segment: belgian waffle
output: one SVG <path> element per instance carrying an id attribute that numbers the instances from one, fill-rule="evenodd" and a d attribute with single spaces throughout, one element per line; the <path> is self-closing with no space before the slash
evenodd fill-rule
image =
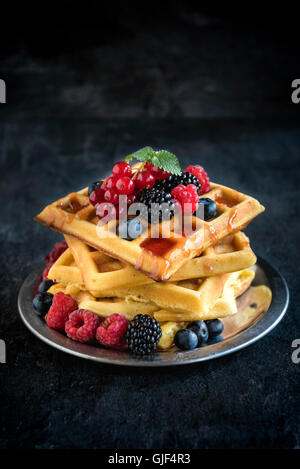
<path id="1" fill-rule="evenodd" d="M 115 298 L 114 303 L 118 297 L 128 303 L 141 304 L 141 307 L 144 303 L 154 305 L 158 309 L 163 309 L 179 313 L 186 313 L 204 316 L 208 314 L 210 310 L 218 298 L 222 295 L 224 287 L 233 274 L 227 273 L 204 278 L 198 278 L 176 281 L 178 282 L 154 282 L 133 287 L 121 288 L 103 292 L 102 290 L 99 295 L 94 295 L 93 292 L 89 292 L 90 297 L 98 298 L 99 302 L 102 297 L 107 303 L 107 298 Z M 65 265 L 60 273 L 60 281 L 65 285 L 69 284 L 69 275 Z M 80 278 L 80 272 L 78 272 L 78 279 L 72 286 L 84 290 L 79 282 Z M 72 261 L 69 268 L 73 275 L 75 268 Z M 70 253 L 67 251 L 62 255 L 70 260 Z M 62 266 L 56 267 L 57 262 L 60 265 L 61 259 L 54 264 L 54 269 L 58 269 Z M 241 272 L 249 272 L 248 269 Z M 224 249 L 224 241 L 222 244 Z M 71 276 L 74 280 L 74 275 Z"/>
<path id="2" fill-rule="evenodd" d="M 230 288 L 229 283 L 223 293 L 222 298 L 218 299 L 214 308 L 211 314 L 215 314 L 217 308 L 220 313 L 220 308 L 226 308 L 228 313 L 224 322 L 226 331 L 235 330 L 241 330 L 249 323 L 257 318 L 259 314 L 268 310 L 270 306 L 272 297 L 271 290 L 267 287 L 262 285 L 254 287 L 250 287 L 244 295 L 240 296 L 244 291 L 247 286 L 242 278 L 237 277 L 234 288 Z M 158 349 L 163 351 L 169 349 L 173 344 L 176 332 L 186 327 L 189 322 L 178 322 L 174 321 L 161 322 L 162 337 L 158 345 Z M 153 313 L 159 318 L 163 318 L 163 311 Z M 238 314 L 234 313 L 238 305 Z M 237 299 L 233 302 L 233 296 Z M 226 296 L 228 301 L 226 306 Z M 239 280 L 241 283 L 239 287 Z"/>
<path id="3" fill-rule="evenodd" d="M 97 314 L 102 317 L 107 317 L 115 313 L 123 315 L 129 320 L 133 319 L 134 316 L 138 314 L 148 314 L 153 316 L 153 313 L 159 309 L 157 306 L 146 302 L 143 303 L 131 301 L 127 301 L 117 298 L 103 298 L 99 299 L 90 294 L 87 290 L 80 290 L 76 285 L 61 283 L 53 284 L 47 292 L 54 294 L 61 291 L 72 296 L 77 301 L 79 309 L 84 309 L 95 312 Z"/>
<path id="4" fill-rule="evenodd" d="M 191 234 L 187 233 L 178 238 L 175 234 L 173 226 L 169 237 L 160 239 L 150 238 L 150 224 L 142 235 L 132 241 L 121 238 L 111 231 L 111 222 L 103 226 L 97 226 L 98 220 L 93 206 L 89 200 L 87 188 L 78 192 L 74 192 L 59 200 L 47 206 L 40 214 L 36 216 L 35 220 L 60 232 L 77 238 L 89 245 L 133 267 L 158 281 L 167 280 L 188 260 L 200 255 L 204 250 L 229 234 L 234 233 L 242 229 L 256 216 L 264 210 L 263 206 L 255 199 L 227 187 L 212 183 L 210 191 L 201 197 L 209 197 L 217 203 L 217 216 L 210 221 L 202 221 L 200 229 Z M 192 227 L 200 220 L 192 216 Z M 164 231 L 163 223 L 160 223 L 159 230 Z"/>
<path id="5" fill-rule="evenodd" d="M 178 323 L 190 321 L 198 319 L 212 319 L 224 317 L 235 314 L 237 310 L 235 300 L 235 298 L 242 294 L 249 286 L 254 276 L 254 272 L 250 270 L 244 270 L 239 272 L 224 275 L 220 283 L 223 289 L 214 290 L 215 283 L 206 286 L 206 299 L 210 309 L 204 314 L 203 310 L 197 313 L 189 312 L 184 313 L 176 311 L 171 311 L 161 310 L 158 306 L 147 302 L 138 302 L 115 298 L 96 298 L 89 292 L 80 290 L 76 285 L 59 283 L 52 285 L 48 291 L 53 294 L 61 291 L 72 296 L 77 302 L 79 308 L 92 311 L 102 317 L 106 317 L 114 313 L 118 313 L 123 315 L 130 320 L 137 314 L 148 314 L 155 317 L 159 322 L 163 323 L 167 321 L 174 323 Z M 177 331 L 177 325 L 173 325 L 171 329 Z M 211 276 L 210 280 L 215 278 Z"/>
<path id="6" fill-rule="evenodd" d="M 163 310 L 156 311 L 154 314 L 155 319 L 160 322 L 171 321 L 180 322 L 185 321 L 204 320 L 222 318 L 235 314 L 237 310 L 235 299 L 248 289 L 255 275 L 252 270 L 241 270 L 243 271 L 227 274 L 225 281 L 224 279 L 223 288 L 221 294 L 210 303 L 208 309 L 203 308 L 201 311 L 189 312 L 182 313 L 177 311 Z M 207 295 L 209 300 L 212 300 L 212 296 Z M 212 280 L 215 277 L 211 277 Z"/>
<path id="7" fill-rule="evenodd" d="M 225 285 L 227 281 L 233 274 L 223 274 L 218 276 L 214 276 L 202 279 L 193 279 L 176 282 L 148 284 L 124 289 L 114 290 L 108 293 L 111 296 L 115 296 L 130 301 L 146 301 L 154 304 L 163 309 L 173 312 L 194 314 L 196 316 L 206 317 L 215 302 L 222 294 Z M 254 278 L 254 273 L 248 270 L 241 271 L 246 272 L 248 277 Z"/>
<path id="8" fill-rule="evenodd" d="M 53 281 L 59 283 L 70 284 L 76 286 L 81 290 L 85 290 L 86 288 L 84 284 L 80 270 L 79 270 L 75 261 L 71 249 L 66 249 L 55 262 L 51 267 L 48 273 L 48 278 Z"/>
<path id="9" fill-rule="evenodd" d="M 65 238 L 70 249 L 65 252 L 52 267 L 49 273 L 49 278 L 55 281 L 71 283 L 79 285 L 83 283 L 85 288 L 95 296 L 103 296 L 106 291 L 153 283 L 154 281 L 132 267 L 112 258 L 101 252 L 95 250 L 76 238 L 66 235 Z M 171 282 L 204 277 L 242 270 L 251 266 L 256 262 L 256 257 L 250 247 L 248 238 L 241 231 L 223 239 L 207 249 L 199 256 L 186 262 L 171 278 Z"/>

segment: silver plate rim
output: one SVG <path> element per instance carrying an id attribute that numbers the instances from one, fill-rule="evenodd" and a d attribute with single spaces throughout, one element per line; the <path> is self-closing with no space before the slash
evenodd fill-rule
<path id="1" fill-rule="evenodd" d="M 44 266 L 38 266 L 26 277 L 20 289 L 18 297 L 18 308 L 21 319 L 27 328 L 38 338 L 49 345 L 68 354 L 100 363 L 123 366 L 146 367 L 160 367 L 185 365 L 215 359 L 238 351 L 258 341 L 275 328 L 285 315 L 289 304 L 289 290 L 286 281 L 280 272 L 264 259 L 258 256 L 257 261 L 258 268 L 262 269 L 268 280 L 269 286 L 272 291 L 272 302 L 269 309 L 257 322 L 233 336 L 227 338 L 220 342 L 190 351 L 178 351 L 157 353 L 153 356 L 139 359 L 122 352 L 118 352 L 83 344 L 76 343 L 59 332 L 49 329 L 43 321 L 35 314 L 31 303 L 35 284 L 40 276 Z"/>

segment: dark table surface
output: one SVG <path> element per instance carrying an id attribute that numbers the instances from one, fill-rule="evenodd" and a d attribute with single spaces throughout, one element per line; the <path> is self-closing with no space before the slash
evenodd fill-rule
<path id="1" fill-rule="evenodd" d="M 0 338 L 5 340 L 7 347 L 7 364 L 0 364 L 0 447 L 55 448 L 68 447 L 91 448 L 234 448 L 246 447 L 291 448 L 300 446 L 299 393 L 299 365 L 292 363 L 292 341 L 300 337 L 299 300 L 299 158 L 300 139 L 299 124 L 300 106 L 292 104 L 290 97 L 296 53 L 290 47 L 293 41 L 284 40 L 277 31 L 258 27 L 256 34 L 218 19 L 191 15 L 183 7 L 164 30 L 145 28 L 137 34 L 128 34 L 111 44 L 105 42 L 73 51 L 68 49 L 58 56 L 41 57 L 30 41 L 13 53 L 6 54 L 2 62 L 3 77 L 7 81 L 8 103 L 0 106 L 1 221 L 0 279 L 1 291 Z M 19 318 L 16 305 L 18 291 L 25 277 L 61 237 L 48 229 L 33 222 L 32 218 L 48 203 L 67 193 L 109 173 L 114 162 L 146 144 L 171 150 L 179 156 L 182 164 L 199 163 L 205 167 L 212 179 L 257 197 L 267 209 L 247 229 L 254 251 L 275 265 L 287 280 L 291 295 L 290 306 L 284 320 L 265 338 L 246 349 L 215 361 L 177 368 L 149 370 L 104 366 L 66 355 L 42 343 L 27 330 Z"/>

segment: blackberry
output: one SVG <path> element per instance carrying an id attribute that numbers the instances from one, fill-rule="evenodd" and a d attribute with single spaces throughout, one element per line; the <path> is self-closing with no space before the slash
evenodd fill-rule
<path id="1" fill-rule="evenodd" d="M 145 189 L 141 191 L 138 197 L 138 202 L 145 204 L 147 207 L 147 214 L 145 214 L 148 218 L 148 220 L 151 224 L 151 204 L 155 203 L 161 205 L 158 209 L 158 216 L 160 221 L 169 219 L 174 216 L 175 210 L 175 204 L 173 199 L 170 193 L 159 188 L 153 188 L 149 190 Z M 139 214 L 143 217 L 144 215 L 143 213 Z"/>
<path id="2" fill-rule="evenodd" d="M 162 190 L 168 193 L 172 193 L 170 192 L 176 187 L 181 184 L 185 186 L 186 186 L 190 184 L 194 184 L 197 188 L 197 192 L 200 193 L 201 187 L 201 185 L 197 177 L 188 172 L 186 172 L 179 175 L 177 175 L 171 174 L 169 177 L 163 180 L 159 180 L 155 183 L 154 188 L 155 189 Z"/>
<path id="3" fill-rule="evenodd" d="M 125 336 L 126 342 L 128 346 L 128 351 L 134 354 L 139 355 L 147 355 L 153 353 L 156 349 L 158 343 L 162 334 L 160 324 L 153 318 L 146 314 L 146 315 L 139 314 L 130 322 Z"/>

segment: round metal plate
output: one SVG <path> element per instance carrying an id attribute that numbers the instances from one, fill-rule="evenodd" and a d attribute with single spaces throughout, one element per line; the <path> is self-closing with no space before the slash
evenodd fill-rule
<path id="1" fill-rule="evenodd" d="M 175 347 L 165 352 L 155 353 L 152 357 L 137 358 L 125 352 L 119 352 L 89 345 L 81 344 L 73 341 L 58 331 L 48 328 L 44 320 L 36 315 L 32 306 L 32 301 L 34 289 L 43 269 L 41 266 L 28 275 L 20 290 L 18 298 L 18 307 L 21 318 L 30 331 L 43 341 L 60 350 L 79 357 L 103 363 L 127 366 L 149 367 L 170 366 L 187 364 L 204 361 L 223 356 L 241 349 L 255 342 L 271 331 L 283 317 L 287 309 L 289 301 L 289 292 L 286 282 L 279 272 L 266 261 L 258 257 L 255 280 L 252 285 L 266 285 L 272 290 L 272 302 L 267 312 L 262 312 L 244 321 L 236 321 L 232 322 L 231 318 L 238 318 L 239 310 L 245 302 L 247 291 L 238 300 L 238 313 L 230 318 L 223 319 L 224 325 L 223 340 L 207 346 L 189 351 L 180 351 Z"/>

